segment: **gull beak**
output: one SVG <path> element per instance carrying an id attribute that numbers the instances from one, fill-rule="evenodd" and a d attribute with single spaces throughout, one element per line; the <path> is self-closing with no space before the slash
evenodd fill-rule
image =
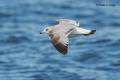
<path id="1" fill-rule="evenodd" d="M 43 34 L 44 32 L 45 31 L 41 31 L 40 34 Z"/>
<path id="2" fill-rule="evenodd" d="M 42 32 L 39 33 L 42 34 Z"/>
<path id="3" fill-rule="evenodd" d="M 41 31 L 40 34 L 46 33 L 45 32 L 45 31 Z"/>

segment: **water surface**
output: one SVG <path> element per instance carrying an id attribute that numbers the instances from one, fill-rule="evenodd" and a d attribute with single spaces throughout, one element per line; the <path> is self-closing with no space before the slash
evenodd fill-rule
<path id="1" fill-rule="evenodd" d="M 89 1 L 91 0 L 58 0 L 52 1 L 54 0 L 18 0 L 0 0 L 0 80 L 57 80 L 112 80 L 119 80 L 120 78 L 120 33 L 120 5 L 114 6 L 96 6 L 97 1 L 95 0 Z M 97 31 L 96 35 L 91 36 L 87 37 L 84 36 L 75 38 L 70 40 L 70 45 L 68 54 L 64 56 L 60 54 L 54 48 L 50 42 L 47 35 L 40 35 L 39 32 L 48 25 L 52 25 L 55 24 L 54 20 L 59 18 L 63 18 L 72 19 L 79 21 L 81 26 L 88 29 L 96 29 Z M 113 2 L 118 4 L 118 2 L 113 1 Z"/>

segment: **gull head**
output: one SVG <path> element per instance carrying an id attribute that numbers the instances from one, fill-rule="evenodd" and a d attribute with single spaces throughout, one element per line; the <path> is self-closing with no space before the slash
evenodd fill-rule
<path id="1" fill-rule="evenodd" d="M 45 27 L 47 28 L 44 28 L 42 32 L 40 32 L 40 34 L 47 33 L 49 33 L 50 30 L 49 27 Z"/>

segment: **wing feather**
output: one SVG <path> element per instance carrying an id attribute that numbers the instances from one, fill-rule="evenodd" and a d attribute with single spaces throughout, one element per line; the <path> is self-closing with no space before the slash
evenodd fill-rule
<path id="1" fill-rule="evenodd" d="M 66 37 L 63 37 L 58 34 L 49 34 L 49 36 L 51 40 L 51 41 L 54 46 L 60 53 L 65 54 L 67 53 L 68 49 L 68 38 Z M 62 39 L 64 38 L 64 40 Z"/>
<path id="2" fill-rule="evenodd" d="M 80 24 L 74 20 L 64 19 L 57 19 L 56 21 L 60 23 L 58 24 L 70 25 L 74 25 L 78 27 L 80 26 Z"/>
<path id="3" fill-rule="evenodd" d="M 72 29 L 67 30 L 69 31 L 64 32 L 62 31 L 58 33 L 49 33 L 49 37 L 50 37 L 52 43 L 57 50 L 61 53 L 65 55 L 66 53 L 67 55 L 68 49 L 69 39 L 68 38 L 69 34 L 74 30 Z"/>

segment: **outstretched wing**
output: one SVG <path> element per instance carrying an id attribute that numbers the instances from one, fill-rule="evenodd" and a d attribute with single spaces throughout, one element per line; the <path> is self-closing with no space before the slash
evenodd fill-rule
<path id="1" fill-rule="evenodd" d="M 65 54 L 68 52 L 68 46 L 69 42 L 68 35 L 74 30 L 70 29 L 69 31 L 65 32 L 53 33 L 49 33 L 49 38 L 50 36 L 51 41 L 56 49 L 60 52 L 60 53 Z"/>
<path id="2" fill-rule="evenodd" d="M 80 26 L 79 22 L 74 21 L 76 20 L 63 19 L 57 19 L 56 21 L 60 23 L 58 24 L 70 25 L 74 25 L 79 27 Z"/>
<path id="3" fill-rule="evenodd" d="M 56 49 L 61 53 L 64 54 L 66 54 L 68 50 L 68 43 L 69 41 L 67 37 L 63 34 L 49 34 L 49 36 L 51 40 L 51 41 Z"/>

